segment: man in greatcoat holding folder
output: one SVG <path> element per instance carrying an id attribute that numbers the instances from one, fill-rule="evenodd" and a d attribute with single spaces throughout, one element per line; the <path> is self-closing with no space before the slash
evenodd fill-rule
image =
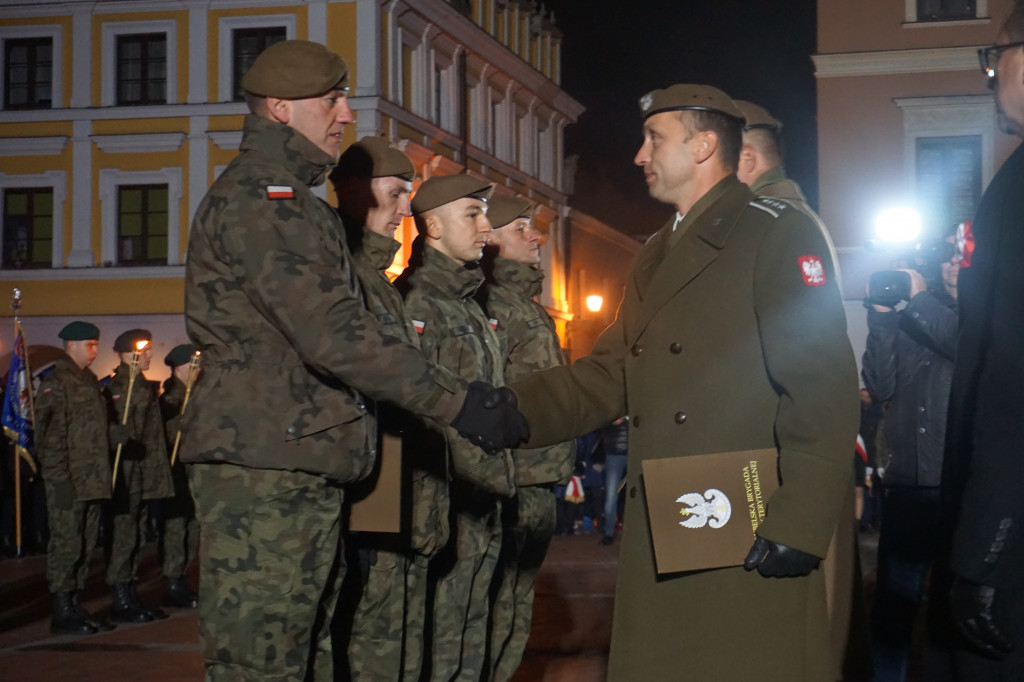
<path id="1" fill-rule="evenodd" d="M 858 422 L 857 376 L 832 260 L 821 232 L 807 216 L 783 200 L 756 198 L 735 176 L 744 116 L 725 93 L 704 85 L 677 85 L 645 95 L 640 101 L 644 121 L 642 145 L 635 159 L 654 198 L 674 206 L 677 212 L 648 242 L 635 261 L 618 318 L 601 336 L 592 354 L 571 365 L 539 372 L 513 386 L 532 432 L 527 448 L 563 441 L 629 413 L 630 462 L 626 480 L 626 526 L 622 541 L 608 680 L 671 679 L 769 680 L 818 682 L 829 678 L 829 639 L 824 582 L 818 563 L 825 556 L 852 472 L 848 461 Z M 643 493 L 642 460 L 771 448 L 778 448 L 780 487 L 772 496 L 745 565 L 659 576 L 656 572 Z"/>

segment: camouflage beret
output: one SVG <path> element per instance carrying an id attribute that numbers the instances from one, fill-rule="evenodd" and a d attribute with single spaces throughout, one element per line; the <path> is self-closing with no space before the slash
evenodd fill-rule
<path id="1" fill-rule="evenodd" d="M 164 363 L 171 368 L 175 368 L 189 363 L 197 351 L 197 347 L 191 344 L 182 344 L 174 347 L 164 358 Z"/>
<path id="2" fill-rule="evenodd" d="M 100 333 L 98 327 L 91 323 L 83 321 L 73 321 L 64 326 L 58 334 L 58 337 L 66 341 L 98 340 Z"/>
<path id="3" fill-rule="evenodd" d="M 453 175 L 432 177 L 422 183 L 412 200 L 411 204 L 414 215 L 420 215 L 430 210 L 465 197 L 474 197 L 488 202 L 493 190 L 493 183 L 473 177 L 464 173 Z"/>
<path id="4" fill-rule="evenodd" d="M 773 117 L 766 109 L 751 102 L 742 100 L 734 100 L 735 104 L 743 114 L 746 121 L 743 131 L 747 131 L 759 128 L 767 129 L 778 131 L 782 130 L 782 123 Z"/>
<path id="5" fill-rule="evenodd" d="M 371 178 L 395 176 L 411 182 L 415 176 L 415 167 L 407 156 L 384 137 L 365 137 L 350 146 L 340 157 L 338 163 L 331 174 L 331 179 L 335 180 L 341 177 L 354 177 Z"/>
<path id="6" fill-rule="evenodd" d="M 518 197 L 496 196 L 491 198 L 488 204 L 487 216 L 493 228 L 497 229 L 505 226 L 520 218 L 533 218 L 534 206 L 530 201 Z"/>
<path id="7" fill-rule="evenodd" d="M 713 111 L 743 121 L 745 116 L 729 96 L 719 89 L 712 86 L 696 84 L 677 84 L 664 89 L 654 90 L 641 97 L 639 104 L 645 120 L 655 114 L 669 111 L 688 110 Z"/>
<path id="8" fill-rule="evenodd" d="M 130 352 L 135 350 L 136 344 L 141 341 L 151 342 L 152 336 L 148 330 L 142 329 L 132 329 L 123 333 L 116 338 L 114 343 L 113 350 L 118 353 Z"/>
<path id="9" fill-rule="evenodd" d="M 302 40 L 286 40 L 272 44 L 261 52 L 242 79 L 242 88 L 255 95 L 288 99 L 302 99 L 318 96 L 333 89 L 348 90 L 349 68 L 341 57 L 320 43 Z"/>

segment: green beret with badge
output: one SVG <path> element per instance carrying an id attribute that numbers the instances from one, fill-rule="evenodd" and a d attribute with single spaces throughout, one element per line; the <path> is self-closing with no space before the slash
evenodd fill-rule
<path id="1" fill-rule="evenodd" d="M 338 162 L 330 177 L 333 182 L 344 177 L 354 177 L 371 178 L 395 176 L 411 182 L 417 173 L 411 160 L 386 137 L 372 136 L 363 138 L 350 146 L 339 158 Z"/>
<path id="2" fill-rule="evenodd" d="M 242 86 L 245 91 L 258 96 L 286 99 L 304 99 L 318 96 L 332 90 L 348 90 L 349 69 L 343 58 L 320 43 L 303 40 L 284 40 L 271 45 L 260 53 L 242 79 Z"/>
<path id="3" fill-rule="evenodd" d="M 132 329 L 120 334 L 115 340 L 113 350 L 118 353 L 132 352 L 136 349 L 137 345 L 140 341 L 151 342 L 152 336 L 148 330 L 142 329 Z"/>
<path id="4" fill-rule="evenodd" d="M 99 340 L 100 330 L 94 324 L 87 322 L 78 320 L 69 323 L 62 328 L 58 334 L 58 337 L 66 341 Z"/>
<path id="5" fill-rule="evenodd" d="M 755 129 L 767 129 L 777 131 L 781 131 L 782 127 L 782 123 L 776 119 L 764 108 L 751 102 L 743 100 L 734 100 L 735 105 L 740 109 L 743 114 L 746 121 L 743 130 L 744 132 Z"/>
<path id="6" fill-rule="evenodd" d="M 498 196 L 493 196 L 488 203 L 487 216 L 493 228 L 498 229 L 511 223 L 520 218 L 533 218 L 534 206 L 529 200 L 520 197 Z"/>
<path id="7" fill-rule="evenodd" d="M 715 87 L 701 84 L 676 84 L 664 89 L 653 90 L 640 98 L 639 103 L 644 119 L 658 113 L 670 111 L 695 110 L 716 112 L 743 122 L 744 114 L 727 94 Z"/>
<path id="8" fill-rule="evenodd" d="M 424 181 L 413 198 L 411 203 L 413 215 L 421 215 L 430 210 L 465 197 L 473 197 L 486 202 L 490 199 L 494 185 L 489 181 L 476 178 L 467 174 L 455 174 L 457 175 L 436 176 Z"/>
<path id="9" fill-rule="evenodd" d="M 174 347 L 164 358 L 164 363 L 173 369 L 189 363 L 197 351 L 197 347 L 191 344 L 181 344 Z"/>

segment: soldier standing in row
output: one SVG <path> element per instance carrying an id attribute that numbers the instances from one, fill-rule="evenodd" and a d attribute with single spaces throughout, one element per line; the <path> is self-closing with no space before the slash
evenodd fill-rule
<path id="1" fill-rule="evenodd" d="M 193 503 L 189 489 L 187 473 L 179 457 L 170 466 L 175 495 L 164 501 L 164 528 L 162 538 L 162 570 L 165 581 L 164 602 L 166 606 L 182 608 L 195 608 L 197 604 L 196 594 L 188 584 L 185 576 L 187 567 L 196 556 L 199 538 Z M 164 383 L 159 399 L 159 406 L 167 443 L 167 450 L 170 456 L 180 432 L 181 412 L 190 376 L 192 362 L 197 349 L 188 343 L 174 347 L 165 357 L 164 362 L 171 370 L 171 375 Z"/>
<path id="2" fill-rule="evenodd" d="M 76 320 L 63 327 L 58 335 L 63 341 L 65 354 L 40 384 L 35 403 L 35 433 L 38 458 L 45 487 L 50 534 L 47 556 L 47 581 L 53 597 L 52 632 L 56 634 L 89 634 L 112 628 L 104 620 L 91 617 L 79 604 L 79 597 L 89 573 L 89 561 L 96 543 L 102 503 L 111 497 L 107 407 L 96 377 L 88 368 L 97 357 L 99 329 L 91 323 Z"/>
<path id="3" fill-rule="evenodd" d="M 141 373 L 149 369 L 151 361 L 151 333 L 143 328 L 123 332 L 115 341 L 113 349 L 119 355 L 120 363 L 104 389 L 111 420 L 119 425 L 123 422 L 128 396 L 133 355 L 138 354 L 138 375 L 131 390 L 130 402 L 127 406 L 126 439 L 123 443 L 111 501 L 112 529 L 111 549 L 106 578 L 111 591 L 113 618 L 123 622 L 145 622 L 168 617 L 160 608 L 142 605 L 137 592 L 137 581 L 146 524 L 143 501 L 171 497 L 174 493 L 166 451 L 164 431 L 158 404 L 156 386 Z M 139 351 L 140 342 L 146 345 Z"/>
<path id="4" fill-rule="evenodd" d="M 485 278 L 478 265 L 491 228 L 485 214 L 493 184 L 464 174 L 431 178 L 422 184 L 412 202 L 418 232 L 409 266 L 395 283 L 404 292 L 406 309 L 420 333 L 421 348 L 428 358 L 465 379 L 499 385 L 504 381 L 499 340 L 491 324 L 473 297 Z M 446 438 L 420 441 L 421 459 L 440 477 L 447 471 L 443 461 L 450 451 L 452 539 L 430 563 L 430 577 L 434 590 L 430 634 L 432 650 L 430 680 L 478 680 L 484 678 L 490 612 L 489 591 L 501 546 L 501 502 L 512 496 L 515 489 L 512 461 L 507 449 L 492 456 L 447 430 Z"/>
<path id="5" fill-rule="evenodd" d="M 498 575 L 499 585 L 493 606 L 491 648 L 491 681 L 506 682 L 512 678 L 521 661 L 531 627 L 535 579 L 555 531 L 556 513 L 555 483 L 567 483 L 573 472 L 575 457 L 575 440 L 544 448 L 512 450 L 516 489 L 515 499 L 502 505 L 503 542 Z M 540 267 L 540 232 L 534 224 L 534 207 L 527 199 L 494 196 L 488 203 L 487 216 L 493 228 L 482 265 L 487 275 L 485 302 L 488 314 L 498 321 L 498 330 L 502 343 L 504 378 L 507 383 L 512 383 L 544 368 L 565 364 L 554 324 L 542 305 L 535 300 L 542 290 L 544 273 Z"/>

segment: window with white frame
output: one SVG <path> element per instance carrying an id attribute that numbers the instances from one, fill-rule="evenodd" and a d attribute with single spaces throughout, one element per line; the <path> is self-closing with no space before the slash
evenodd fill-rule
<path id="1" fill-rule="evenodd" d="M 179 265 L 180 229 L 180 207 L 182 179 L 182 168 L 166 168 L 158 171 L 129 172 L 111 169 L 100 170 L 99 176 L 102 222 L 102 260 L 104 264 L 125 266 Z"/>
<path id="2" fill-rule="evenodd" d="M 969 21 L 988 18 L 988 0 L 905 0 L 906 22 L 911 23 L 920 23 L 924 24 L 954 21 Z"/>
<path id="3" fill-rule="evenodd" d="M 62 56 L 62 27 L 58 24 L 46 25 L 0 26 L 0 74 L 3 78 L 3 95 L 0 105 L 4 109 L 29 109 L 56 108 L 62 106 L 61 94 L 62 82 L 61 64 Z"/>
<path id="4" fill-rule="evenodd" d="M 133 106 L 177 103 L 177 48 L 176 44 L 177 24 L 174 20 L 156 21 L 105 22 L 102 26 L 102 59 L 101 102 L 103 106 Z"/>
<path id="5" fill-rule="evenodd" d="M 52 266 L 54 222 L 54 187 L 6 188 L 3 193 L 3 224 L 2 265 L 3 269 L 48 268 Z"/>
<path id="6" fill-rule="evenodd" d="M 218 97 L 220 101 L 239 101 L 244 98 L 240 84 L 242 77 L 262 50 L 276 42 L 296 38 L 296 14 L 275 14 L 270 15 L 228 17 L 220 18 L 218 28 L 218 70 L 219 74 L 218 87 Z"/>

